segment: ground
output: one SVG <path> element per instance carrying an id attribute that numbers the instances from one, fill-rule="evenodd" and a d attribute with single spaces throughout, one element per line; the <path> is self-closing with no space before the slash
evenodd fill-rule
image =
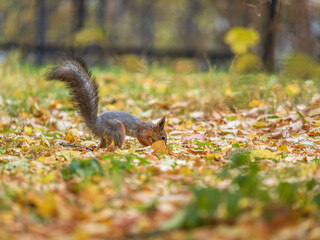
<path id="1" fill-rule="evenodd" d="M 319 239 L 320 176 L 319 159 L 320 126 L 319 89 L 317 81 L 289 78 L 282 74 L 273 75 L 262 73 L 240 75 L 212 68 L 207 72 L 188 71 L 188 68 L 164 68 L 157 66 L 140 69 L 138 73 L 120 68 L 93 68 L 93 73 L 100 85 L 100 111 L 117 110 L 130 112 L 145 120 L 158 121 L 164 114 L 167 118 L 166 129 L 169 137 L 167 147 L 159 141 L 150 147 L 143 147 L 134 138 L 128 138 L 123 148 L 97 149 L 98 141 L 84 126 L 72 106 L 66 89 L 61 83 L 47 82 L 42 77 L 49 66 L 38 68 L 9 59 L 2 63 L 0 71 L 1 79 L 0 102 L 0 239 L 7 239 L 154 239 Z"/>

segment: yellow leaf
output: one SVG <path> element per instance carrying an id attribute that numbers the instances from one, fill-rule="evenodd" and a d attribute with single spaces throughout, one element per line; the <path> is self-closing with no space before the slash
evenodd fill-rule
<path id="1" fill-rule="evenodd" d="M 278 157 L 276 153 L 270 151 L 270 150 L 265 149 L 263 150 L 252 150 L 250 153 L 251 156 L 254 160 L 254 158 L 263 159 L 279 159 L 279 155 Z"/>
<path id="2" fill-rule="evenodd" d="M 26 135 L 31 135 L 32 133 L 32 127 L 25 126 L 24 129 L 25 136 Z"/>
<path id="3" fill-rule="evenodd" d="M 254 133 L 250 133 L 248 137 L 249 139 L 253 139 L 258 137 L 258 135 Z"/>
<path id="4" fill-rule="evenodd" d="M 186 124 L 186 126 L 191 126 L 193 123 L 190 119 Z"/>
<path id="5" fill-rule="evenodd" d="M 25 152 L 29 149 L 27 147 L 23 146 L 22 145 L 21 150 L 23 152 Z"/>
<path id="6" fill-rule="evenodd" d="M 22 117 L 30 118 L 32 115 L 26 112 L 21 112 L 20 111 L 19 116 Z"/>
<path id="7" fill-rule="evenodd" d="M 300 88 L 298 83 L 290 83 L 292 84 L 287 84 L 285 88 L 285 90 L 289 97 L 292 97 L 296 95 L 300 92 Z"/>
<path id="8" fill-rule="evenodd" d="M 97 205 L 102 203 L 105 199 L 105 197 L 104 193 L 97 185 L 93 184 L 88 184 L 84 186 L 83 187 L 80 195 L 81 199 L 83 199 L 90 203 Z"/>
<path id="9" fill-rule="evenodd" d="M 181 167 L 179 170 L 179 173 L 185 175 L 190 175 L 191 174 L 191 170 L 190 169 L 185 167 Z"/>
<path id="10" fill-rule="evenodd" d="M 54 172 L 50 172 L 49 174 L 45 175 L 43 179 L 42 180 L 43 183 L 47 183 L 51 182 L 55 180 L 55 176 Z"/>
<path id="11" fill-rule="evenodd" d="M 108 104 L 107 107 L 108 110 L 111 111 L 117 110 L 119 108 L 114 104 Z"/>
<path id="12" fill-rule="evenodd" d="M 37 157 L 37 161 L 45 161 L 46 159 L 46 157 L 42 156 L 38 158 Z"/>
<path id="13" fill-rule="evenodd" d="M 288 152 L 288 149 L 286 145 L 284 144 L 283 144 L 276 149 L 279 151 L 284 152 Z"/>
<path id="14" fill-rule="evenodd" d="M 74 136 L 70 133 L 67 133 L 67 134 L 64 139 L 70 143 L 74 143 L 76 140 Z"/>
<path id="15" fill-rule="evenodd" d="M 8 211 L 3 211 L 5 212 L 1 212 L 0 215 L 0 222 L 5 223 L 10 223 L 14 222 L 14 216 L 12 212 Z"/>
<path id="16" fill-rule="evenodd" d="M 54 193 L 46 193 L 43 197 L 39 198 L 36 198 L 36 200 L 37 212 L 41 215 L 45 217 L 52 217 L 56 212 L 56 201 Z"/>
<path id="17" fill-rule="evenodd" d="M 196 129 L 198 131 L 203 131 L 204 130 L 203 126 L 199 125 Z"/>
<path id="18" fill-rule="evenodd" d="M 89 234 L 84 230 L 80 228 L 76 229 L 73 233 L 73 238 L 76 240 L 90 240 L 91 238 Z"/>
<path id="19" fill-rule="evenodd" d="M 252 107 L 256 107 L 260 106 L 261 103 L 259 103 L 261 102 L 255 99 L 254 99 L 250 101 L 249 106 Z"/>
<path id="20" fill-rule="evenodd" d="M 224 93 L 229 97 L 233 97 L 234 95 L 234 94 L 231 88 L 229 86 L 224 89 Z"/>

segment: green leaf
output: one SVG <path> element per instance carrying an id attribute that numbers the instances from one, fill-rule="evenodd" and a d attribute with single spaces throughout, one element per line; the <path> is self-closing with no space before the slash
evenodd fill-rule
<path id="1" fill-rule="evenodd" d="M 200 147 L 204 147 L 205 145 L 205 144 L 195 139 L 194 142 L 198 144 Z"/>
<path id="2" fill-rule="evenodd" d="M 305 118 L 301 112 L 297 111 L 296 112 L 299 116 L 301 119 L 303 123 L 304 124 L 308 123 L 307 122 Z"/>
<path id="3" fill-rule="evenodd" d="M 251 162 L 251 158 L 249 153 L 247 152 L 237 151 L 231 155 L 232 167 L 236 167 L 244 165 L 249 165 Z"/>
<path id="4" fill-rule="evenodd" d="M 104 173 L 102 168 L 101 165 L 97 159 L 93 158 L 94 159 L 80 160 L 73 159 L 69 166 L 63 167 L 61 169 L 60 173 L 63 179 L 66 180 L 70 179 L 76 176 L 81 177 L 87 179 L 95 175 L 98 175 L 103 176 Z"/>
<path id="5" fill-rule="evenodd" d="M 313 200 L 318 207 L 319 209 L 320 207 L 320 193 L 318 193 L 318 194 L 314 196 Z"/>
<path id="6" fill-rule="evenodd" d="M 314 178 L 310 180 L 306 183 L 307 190 L 309 190 L 309 191 L 313 189 L 316 185 L 317 183 Z"/>
<path id="7" fill-rule="evenodd" d="M 229 121 L 235 121 L 236 120 L 236 116 L 234 115 L 229 115 L 231 116 L 226 116 L 226 120 Z"/>
<path id="8" fill-rule="evenodd" d="M 240 195 L 237 193 L 230 193 L 226 195 L 227 210 L 229 217 L 234 218 L 235 218 L 239 210 L 238 205 L 238 203 L 240 199 Z"/>
<path id="9" fill-rule="evenodd" d="M 285 203 L 289 204 L 293 204 L 296 200 L 296 188 L 297 188 L 295 184 L 293 184 L 286 182 L 281 182 L 278 187 L 278 192 L 280 200 L 281 200 Z"/>
<path id="10" fill-rule="evenodd" d="M 272 116 L 267 116 L 267 119 L 276 119 L 281 118 L 279 116 L 275 115 L 270 115 Z"/>
<path id="11" fill-rule="evenodd" d="M 235 148 L 239 148 L 239 143 L 236 143 L 232 144 L 232 147 Z"/>

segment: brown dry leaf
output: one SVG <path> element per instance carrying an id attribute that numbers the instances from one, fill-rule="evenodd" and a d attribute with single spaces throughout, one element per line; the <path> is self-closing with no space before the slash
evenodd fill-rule
<path id="1" fill-rule="evenodd" d="M 152 150 L 153 148 L 154 153 L 160 154 L 161 153 L 165 153 L 167 154 L 168 152 L 165 145 L 164 141 L 160 140 L 161 141 L 154 142 L 151 146 Z"/>
<path id="2" fill-rule="evenodd" d="M 159 161 L 159 159 L 154 155 L 148 154 L 144 157 L 148 160 L 155 161 Z"/>
<path id="3" fill-rule="evenodd" d="M 283 137 L 283 133 L 281 132 L 274 132 L 276 133 L 271 133 L 271 138 L 274 139 L 281 139 Z"/>
<path id="4" fill-rule="evenodd" d="M 189 148 L 188 151 L 189 152 L 193 154 L 205 155 L 209 152 L 206 150 L 197 150 Z"/>

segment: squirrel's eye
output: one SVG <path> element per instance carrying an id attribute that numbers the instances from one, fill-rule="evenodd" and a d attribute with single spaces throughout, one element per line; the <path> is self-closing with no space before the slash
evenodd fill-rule
<path id="1" fill-rule="evenodd" d="M 161 139 L 164 140 L 165 140 L 165 136 L 162 136 Z"/>

